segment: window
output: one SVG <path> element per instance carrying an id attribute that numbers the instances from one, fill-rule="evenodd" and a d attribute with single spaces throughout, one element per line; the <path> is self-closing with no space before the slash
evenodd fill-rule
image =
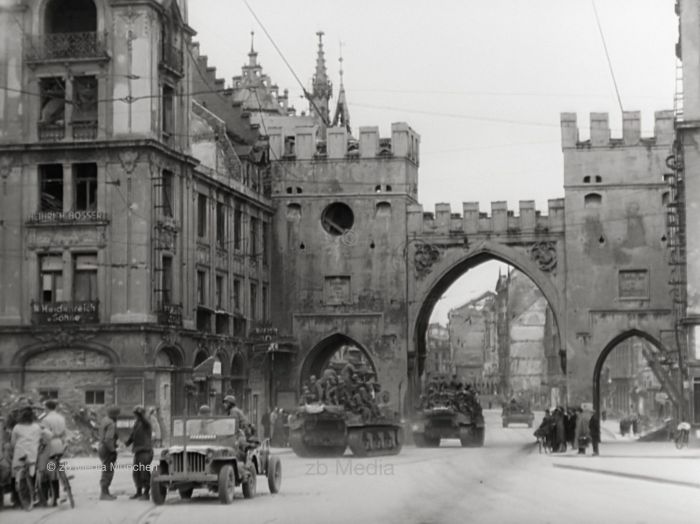
<path id="1" fill-rule="evenodd" d="M 266 285 L 262 285 L 262 321 L 269 321 L 268 304 L 268 288 Z"/>
<path id="2" fill-rule="evenodd" d="M 269 240 L 270 224 L 265 222 L 262 226 L 262 262 L 265 267 L 269 264 L 269 248 L 270 250 Z"/>
<path id="3" fill-rule="evenodd" d="M 221 275 L 217 275 L 215 285 L 215 294 L 216 292 L 215 301 L 215 306 L 217 310 L 223 310 L 225 305 L 223 300 L 225 287 L 224 284 L 224 277 Z"/>
<path id="4" fill-rule="evenodd" d="M 326 207 L 323 212 L 321 219 L 323 228 L 330 234 L 336 236 L 342 235 L 347 231 L 351 229 L 354 223 L 354 215 L 350 207 L 343 203 L 339 202 L 335 202 Z"/>
<path id="5" fill-rule="evenodd" d="M 197 279 L 196 281 L 197 285 L 197 302 L 200 306 L 206 304 L 206 272 L 197 270 Z"/>
<path id="6" fill-rule="evenodd" d="M 207 229 L 206 225 L 207 221 L 207 197 L 202 194 L 198 194 L 197 203 L 197 227 L 198 237 L 202 238 L 206 236 Z"/>
<path id="7" fill-rule="evenodd" d="M 63 212 L 63 166 L 59 164 L 52 164 L 50 165 L 43 165 L 39 166 L 39 184 L 40 192 L 39 211 L 46 212 Z"/>
<path id="8" fill-rule="evenodd" d="M 58 390 L 56 389 L 39 389 L 39 391 L 40 401 L 44 401 L 50 399 L 58 399 Z"/>
<path id="9" fill-rule="evenodd" d="M 253 320 L 257 318 L 257 283 L 250 283 L 250 318 Z"/>
<path id="10" fill-rule="evenodd" d="M 167 217 L 173 217 L 174 215 L 173 211 L 174 207 L 174 196 L 173 192 L 174 184 L 174 177 L 173 173 L 167 170 L 163 170 L 161 194 L 162 208 L 163 215 Z"/>
<path id="11" fill-rule="evenodd" d="M 217 246 L 221 248 L 226 248 L 226 234 L 225 211 L 225 204 L 221 202 L 216 202 L 216 238 Z"/>
<path id="12" fill-rule="evenodd" d="M 105 390 L 85 390 L 85 405 L 101 405 L 105 404 Z"/>
<path id="13" fill-rule="evenodd" d="M 90 254 L 80 254 L 74 255 L 73 299 L 78 302 L 89 301 L 94 301 L 98 299 L 97 286 L 97 255 L 94 253 Z"/>
<path id="14" fill-rule="evenodd" d="M 250 221 L 250 254 L 252 257 L 256 257 L 258 253 L 258 244 L 257 240 L 258 236 L 258 219 L 251 216 Z"/>
<path id="15" fill-rule="evenodd" d="M 602 203 L 602 196 L 597 193 L 590 193 L 584 196 L 584 207 L 599 207 Z"/>
<path id="16" fill-rule="evenodd" d="M 40 258 L 41 298 L 42 303 L 53 303 L 63 301 L 63 262 L 60 255 L 45 255 Z"/>
<path id="17" fill-rule="evenodd" d="M 162 301 L 162 305 L 168 305 L 172 303 L 173 269 L 173 259 L 169 256 L 163 256 L 162 263 L 162 283 L 161 287 Z"/>
<path id="18" fill-rule="evenodd" d="M 51 78 L 42 78 L 39 83 L 41 109 L 39 119 L 39 137 L 43 139 L 49 139 L 60 140 L 64 138 L 65 134 L 65 104 L 66 88 L 65 79 L 58 77 Z"/>
<path id="19" fill-rule="evenodd" d="M 162 124 L 162 130 L 163 140 L 167 142 L 169 141 L 174 129 L 174 89 L 166 84 L 163 88 L 163 101 Z"/>
<path id="20" fill-rule="evenodd" d="M 92 76 L 78 76 L 73 78 L 73 98 L 72 117 L 73 137 L 76 139 L 95 139 L 97 135 L 97 113 L 98 83 L 96 77 Z"/>
<path id="21" fill-rule="evenodd" d="M 234 248 L 239 251 L 241 247 L 242 217 L 242 211 L 240 205 L 237 201 L 235 205 L 234 218 Z"/>
<path id="22" fill-rule="evenodd" d="M 97 164 L 75 164 L 73 168 L 75 192 L 74 197 L 74 209 L 77 211 L 97 211 Z"/>
<path id="23" fill-rule="evenodd" d="M 236 310 L 240 310 L 241 305 L 240 301 L 241 283 L 240 279 L 234 279 L 233 284 L 233 297 L 234 307 Z"/>
<path id="24" fill-rule="evenodd" d="M 586 183 L 590 183 L 591 179 L 591 177 L 590 176 L 586 176 L 583 178 L 583 182 Z"/>

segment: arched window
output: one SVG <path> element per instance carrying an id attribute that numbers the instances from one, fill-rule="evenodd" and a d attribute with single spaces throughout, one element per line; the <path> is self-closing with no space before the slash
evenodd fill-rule
<path id="1" fill-rule="evenodd" d="M 50 34 L 59 33 L 93 33 L 97 31 L 97 11 L 93 0 L 51 0 L 47 5 L 45 13 L 45 32 Z"/>
<path id="2" fill-rule="evenodd" d="M 585 176 L 583 179 L 583 183 L 590 183 L 591 179 L 591 177 L 589 176 Z"/>
<path id="3" fill-rule="evenodd" d="M 598 175 L 596 175 L 595 178 L 595 182 L 597 183 L 601 183 L 602 181 L 602 177 Z"/>
<path id="4" fill-rule="evenodd" d="M 391 203 L 383 201 L 376 204 L 376 212 L 375 217 L 387 217 L 391 216 Z"/>
<path id="5" fill-rule="evenodd" d="M 296 203 L 290 203 L 287 207 L 287 221 L 293 221 L 298 222 L 301 218 L 301 206 Z"/>
<path id="6" fill-rule="evenodd" d="M 584 207 L 599 207 L 602 203 L 602 196 L 597 193 L 590 193 L 584 196 Z"/>

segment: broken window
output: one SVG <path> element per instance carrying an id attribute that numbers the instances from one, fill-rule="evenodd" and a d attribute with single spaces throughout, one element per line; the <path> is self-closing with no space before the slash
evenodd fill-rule
<path id="1" fill-rule="evenodd" d="M 169 256 L 163 256 L 162 261 L 162 282 L 161 286 L 162 300 L 162 305 L 168 305 L 172 303 L 173 274 L 173 259 Z"/>
<path id="2" fill-rule="evenodd" d="M 257 283 L 250 283 L 250 312 L 249 317 L 253 320 L 257 318 Z"/>
<path id="3" fill-rule="evenodd" d="M 93 253 L 91 254 L 79 254 L 74 256 L 73 300 L 79 302 L 96 301 L 98 297 L 97 288 L 97 255 Z"/>
<path id="4" fill-rule="evenodd" d="M 163 93 L 162 130 L 163 140 L 168 142 L 174 130 L 174 89 L 166 84 L 163 88 Z"/>
<path id="5" fill-rule="evenodd" d="M 253 258 L 257 256 L 258 246 L 257 237 L 258 239 L 258 219 L 251 216 L 250 223 L 250 254 Z"/>
<path id="6" fill-rule="evenodd" d="M 238 251 L 241 247 L 241 236 L 242 218 L 243 214 L 239 202 L 235 202 L 234 223 L 234 248 Z"/>
<path id="7" fill-rule="evenodd" d="M 52 0 L 48 5 L 46 9 L 46 17 L 45 21 L 47 33 L 61 33 L 94 32 L 97 30 L 97 13 L 95 4 L 93 0 Z"/>
<path id="8" fill-rule="evenodd" d="M 39 138 L 46 140 L 60 140 L 64 138 L 65 134 L 65 80 L 60 77 L 53 77 L 51 78 L 42 78 L 39 83 L 40 93 Z"/>
<path id="9" fill-rule="evenodd" d="M 162 180 L 162 193 L 161 197 L 162 203 L 162 211 L 164 216 L 169 217 L 173 217 L 174 200 L 173 195 L 174 181 L 174 177 L 173 173 L 167 170 L 164 170 Z"/>
<path id="10" fill-rule="evenodd" d="M 72 117 L 74 122 L 97 122 L 97 79 L 93 76 L 79 76 L 74 78 L 73 83 L 73 110 Z"/>
<path id="11" fill-rule="evenodd" d="M 39 211 L 46 212 L 63 212 L 63 166 L 59 164 L 51 164 L 49 165 L 43 165 L 39 166 L 39 186 L 40 192 Z"/>
<path id="12" fill-rule="evenodd" d="M 216 202 L 216 241 L 219 248 L 226 249 L 226 241 L 225 204 L 221 202 Z"/>
<path id="13" fill-rule="evenodd" d="M 202 194 L 198 194 L 197 205 L 197 227 L 198 237 L 202 238 L 206 236 L 207 229 L 206 225 L 207 217 L 207 197 Z"/>
<path id="14" fill-rule="evenodd" d="M 41 300 L 43 304 L 48 304 L 63 301 L 63 263 L 61 255 L 45 255 L 40 257 Z"/>
<path id="15" fill-rule="evenodd" d="M 74 209 L 77 211 L 97 211 L 97 164 L 89 163 L 91 164 L 75 164 L 73 167 L 75 191 L 74 196 Z"/>

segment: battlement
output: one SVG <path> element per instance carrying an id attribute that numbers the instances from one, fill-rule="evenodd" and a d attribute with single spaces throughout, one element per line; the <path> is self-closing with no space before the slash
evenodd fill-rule
<path id="1" fill-rule="evenodd" d="M 562 149 L 579 148 L 616 148 L 624 146 L 653 145 L 671 145 L 674 138 L 674 113 L 671 109 L 654 112 L 655 121 L 653 137 L 641 137 L 641 111 L 623 111 L 622 138 L 611 138 L 608 113 L 590 113 L 590 138 L 584 141 L 580 141 L 576 113 L 560 113 Z"/>
<path id="2" fill-rule="evenodd" d="M 422 205 L 418 204 L 409 205 L 407 209 L 408 219 L 408 232 L 413 234 L 432 233 L 445 235 L 462 233 L 466 235 L 483 234 L 508 234 L 550 232 L 564 232 L 564 199 L 550 199 L 548 203 L 548 215 L 544 216 L 536 210 L 534 201 L 519 201 L 519 215 L 515 215 L 513 211 L 508 209 L 506 201 L 496 201 L 491 203 L 491 215 L 480 211 L 479 202 L 463 202 L 462 207 L 462 213 L 452 213 L 450 203 L 438 203 L 435 207 L 435 212 L 424 212 Z"/>
<path id="3" fill-rule="evenodd" d="M 268 128 L 272 158 L 285 160 L 341 159 L 350 158 L 406 158 L 418 165 L 420 137 L 407 123 L 399 122 L 391 125 L 392 134 L 390 138 L 379 138 L 379 127 L 359 127 L 359 139 L 355 139 L 350 135 L 345 127 L 334 127 L 326 128 L 326 141 L 317 139 L 317 126 L 304 125 L 295 127 L 292 134 L 281 127 L 272 126 Z"/>

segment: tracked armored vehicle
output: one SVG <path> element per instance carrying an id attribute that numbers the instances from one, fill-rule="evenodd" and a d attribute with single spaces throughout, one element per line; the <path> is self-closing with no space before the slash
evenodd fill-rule
<path id="1" fill-rule="evenodd" d="M 348 446 L 355 457 L 370 457 L 395 455 L 400 452 L 403 442 L 403 429 L 394 416 L 387 413 L 380 416 L 368 418 L 348 411 L 342 406 L 315 404 L 308 404 L 298 408 L 290 419 L 290 444 L 294 452 L 301 457 L 333 457 L 342 456 Z"/>
<path id="2" fill-rule="evenodd" d="M 481 408 L 461 411 L 452 406 L 437 405 L 422 410 L 412 425 L 412 433 L 415 445 L 419 447 L 438 447 L 442 438 L 451 438 L 460 440 L 462 447 L 480 447 L 484 445 L 485 433 L 485 425 Z"/>

